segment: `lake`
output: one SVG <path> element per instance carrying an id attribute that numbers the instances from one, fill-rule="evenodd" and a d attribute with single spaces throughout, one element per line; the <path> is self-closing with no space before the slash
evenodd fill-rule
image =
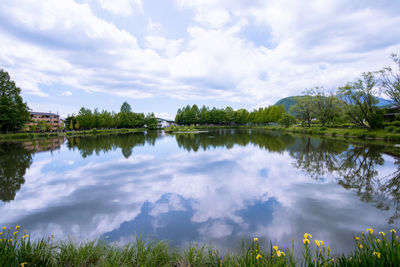
<path id="1" fill-rule="evenodd" d="M 392 144 L 380 145 L 366 142 L 291 135 L 254 129 L 221 129 L 195 134 L 167 135 L 160 131 L 119 135 L 62 138 L 32 142 L 0 143 L 0 225 L 14 226 L 19 225 L 30 232 L 33 239 L 53 235 L 55 239 L 70 239 L 78 241 L 101 239 L 122 244 L 134 241 L 136 235 L 170 241 L 174 246 L 184 246 L 192 242 L 211 244 L 223 252 L 240 249 L 242 241 L 258 237 L 263 244 L 291 245 L 294 238 L 296 246 L 302 246 L 301 240 L 306 232 L 330 245 L 335 254 L 355 249 L 353 236 L 371 226 L 376 231 L 387 231 L 399 228 L 400 170 L 400 149 Z"/>

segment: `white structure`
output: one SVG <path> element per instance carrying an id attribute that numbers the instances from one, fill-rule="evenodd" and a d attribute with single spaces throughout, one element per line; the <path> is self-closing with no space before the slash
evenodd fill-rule
<path id="1" fill-rule="evenodd" d="M 172 125 L 176 126 L 177 124 L 173 121 L 160 118 L 157 118 L 158 124 L 157 123 L 157 128 L 163 128 L 170 127 Z"/>

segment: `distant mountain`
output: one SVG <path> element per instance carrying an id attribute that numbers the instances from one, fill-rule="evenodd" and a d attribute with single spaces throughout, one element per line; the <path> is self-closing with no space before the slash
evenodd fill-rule
<path id="1" fill-rule="evenodd" d="M 277 101 L 274 105 L 283 105 L 286 111 L 289 112 L 290 108 L 293 106 L 297 103 L 297 99 L 302 97 L 304 96 L 291 96 L 289 97 L 283 98 Z M 382 108 L 393 105 L 393 101 L 378 97 L 376 97 L 378 101 L 377 106 Z"/>

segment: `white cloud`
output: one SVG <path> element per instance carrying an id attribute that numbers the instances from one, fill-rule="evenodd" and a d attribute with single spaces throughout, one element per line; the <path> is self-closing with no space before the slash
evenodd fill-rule
<path id="1" fill-rule="evenodd" d="M 400 51 L 400 15 L 374 2 L 322 1 L 255 1 L 250 4 L 239 1 L 175 0 L 180 12 L 193 15 L 193 21 L 187 22 L 187 36 L 173 36 L 171 27 L 145 14 L 142 1 L 98 1 L 103 8 L 122 16 L 132 13 L 134 9 L 142 10 L 141 16 L 145 24 L 140 35 L 129 26 L 134 16 L 112 22 L 91 11 L 92 0 L 81 5 L 71 0 L 61 1 L 43 1 L 39 4 L 28 1 L 8 1 L 0 12 L 3 22 L 0 27 L 0 65 L 10 72 L 25 93 L 43 96 L 50 96 L 43 86 L 64 85 L 94 93 L 100 93 L 142 99 L 158 96 L 192 101 L 209 99 L 247 104 L 253 106 L 272 104 L 281 97 L 298 94 L 307 88 L 319 85 L 328 88 L 334 88 L 354 78 L 364 71 L 376 70 L 390 63 L 389 54 Z M 262 41 L 257 41 L 257 34 L 262 35 Z"/>
<path id="2" fill-rule="evenodd" d="M 70 91 L 65 91 L 60 95 L 65 96 L 71 96 L 72 94 L 72 92 Z"/>
<path id="3" fill-rule="evenodd" d="M 98 0 L 99 3 L 101 7 L 102 8 L 108 11 L 117 15 L 126 16 L 128 16 L 132 14 L 135 9 L 137 9 L 141 12 L 143 12 L 143 5 L 141 0 Z"/>

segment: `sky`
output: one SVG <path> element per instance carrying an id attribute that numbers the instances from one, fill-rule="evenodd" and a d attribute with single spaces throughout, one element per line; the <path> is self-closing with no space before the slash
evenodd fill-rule
<path id="1" fill-rule="evenodd" d="M 0 0 L 0 68 L 8 72 L 22 92 L 22 97 L 33 111 L 58 113 L 63 117 L 78 112 L 81 107 L 105 109 L 118 112 L 122 103 L 127 100 L 134 112 L 154 112 L 156 116 L 168 119 L 174 118 L 178 108 L 194 104 L 201 105 L 252 109 L 273 104 L 283 97 L 301 94 L 305 89 L 320 86 L 331 91 L 360 76 L 362 72 L 378 70 L 385 66 L 391 66 L 390 53 L 400 54 L 400 0 L 373 1 L 369 0 L 251 0 L 40 0 Z"/>

